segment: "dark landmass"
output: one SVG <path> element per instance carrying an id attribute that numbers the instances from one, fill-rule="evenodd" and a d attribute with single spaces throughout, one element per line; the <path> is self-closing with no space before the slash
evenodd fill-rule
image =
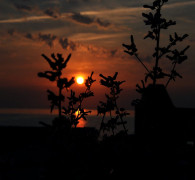
<path id="1" fill-rule="evenodd" d="M 193 141 L 174 146 L 168 143 L 156 142 L 150 140 L 144 142 L 137 135 L 126 135 L 122 133 L 117 135 L 105 138 L 98 142 L 98 133 L 96 129 L 92 128 L 81 128 L 73 129 L 63 136 L 59 133 L 47 127 L 0 127 L 0 140 L 1 144 L 0 153 L 0 179 L 6 179 L 10 180 L 15 179 L 25 180 L 54 179 L 56 180 L 61 179 L 138 179 L 175 179 L 179 180 L 190 179 L 195 179 L 194 169 L 195 165 L 195 149 Z"/>

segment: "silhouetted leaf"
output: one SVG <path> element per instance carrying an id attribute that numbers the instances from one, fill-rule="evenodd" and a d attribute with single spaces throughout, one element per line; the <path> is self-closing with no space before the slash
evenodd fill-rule
<path id="1" fill-rule="evenodd" d="M 89 92 L 82 93 L 80 94 L 82 98 L 87 98 L 95 95 L 94 94 L 92 91 L 87 91 Z"/>
<path id="2" fill-rule="evenodd" d="M 125 53 L 127 53 L 132 56 L 133 55 L 135 54 L 132 52 L 131 52 L 124 50 Z"/>
<path id="3" fill-rule="evenodd" d="M 56 64 L 58 60 L 56 57 L 54 53 L 52 53 L 51 56 L 55 61 Z"/>
<path id="4" fill-rule="evenodd" d="M 56 94 L 49 90 L 47 90 L 48 94 L 48 100 L 51 101 L 51 107 L 50 105 L 51 109 L 51 113 L 56 105 L 58 108 L 59 102 L 60 101 L 64 101 L 64 97 L 62 94 L 60 97 L 56 95 Z"/>
<path id="5" fill-rule="evenodd" d="M 103 116 L 106 112 L 106 108 L 105 107 L 97 106 L 97 110 L 98 114 L 96 115 L 100 115 L 103 114 Z"/>
<path id="6" fill-rule="evenodd" d="M 175 39 L 178 39 L 179 38 L 176 32 L 174 33 L 175 35 Z"/>
<path id="7" fill-rule="evenodd" d="M 155 8 L 155 7 L 147 5 L 142 6 L 145 8 L 150 8 L 148 9 L 154 10 Z"/>
<path id="8" fill-rule="evenodd" d="M 182 37 L 182 40 L 189 36 L 188 34 L 184 34 Z"/>
<path id="9" fill-rule="evenodd" d="M 64 68 L 68 65 L 67 64 L 71 57 L 71 55 L 70 53 L 64 63 L 62 63 L 62 68 Z"/>
<path id="10" fill-rule="evenodd" d="M 133 36 L 131 35 L 130 37 L 131 45 L 121 44 L 126 48 L 127 48 L 128 51 L 124 50 L 126 51 L 123 51 L 131 55 L 135 55 L 137 51 L 136 45 L 135 45 Z"/>
<path id="11" fill-rule="evenodd" d="M 51 62 L 53 61 L 45 55 L 43 53 L 42 56 L 46 59 L 50 66 L 53 70 L 57 70 L 57 66 L 55 62 Z"/>
<path id="12" fill-rule="evenodd" d="M 64 86 L 66 89 L 71 88 L 69 87 L 75 83 L 75 78 L 73 76 L 70 80 L 64 83 Z"/>
<path id="13" fill-rule="evenodd" d="M 131 48 L 131 46 L 130 45 L 122 44 L 127 50 L 130 50 Z M 127 51 L 127 52 L 128 52 L 129 51 Z"/>
<path id="14" fill-rule="evenodd" d="M 182 78 L 182 77 L 179 73 L 174 70 L 172 72 L 172 76 L 175 77 L 177 77 Z"/>
<path id="15" fill-rule="evenodd" d="M 115 73 L 112 79 L 115 80 L 116 80 L 118 73 L 119 72 L 115 72 Z"/>
<path id="16" fill-rule="evenodd" d="M 187 60 L 188 57 L 186 56 L 180 56 L 179 61 L 178 59 L 178 64 L 180 64 L 186 60 Z"/>
<path id="17" fill-rule="evenodd" d="M 168 23 L 165 19 L 165 23 L 164 21 L 161 25 L 162 30 L 163 29 L 167 29 L 169 26 L 176 25 L 176 21 L 169 20 Z"/>
<path id="18" fill-rule="evenodd" d="M 174 42 L 172 41 L 174 40 L 172 36 L 170 34 L 169 38 L 170 42 Z"/>
<path id="19" fill-rule="evenodd" d="M 136 90 L 137 92 L 142 94 L 145 90 L 145 84 L 143 80 L 141 80 L 142 86 L 142 87 L 138 84 L 136 84 L 137 89 Z"/>
<path id="20" fill-rule="evenodd" d="M 85 85 L 87 88 L 87 90 L 91 90 L 90 89 L 92 85 L 96 80 L 95 81 L 92 77 L 94 73 L 93 70 L 90 76 L 91 77 L 88 77 L 85 81 Z"/>
<path id="21" fill-rule="evenodd" d="M 186 51 L 187 50 L 191 47 L 188 45 L 187 47 L 183 49 L 180 53 L 180 55 L 184 55 Z"/>
<path id="22" fill-rule="evenodd" d="M 148 38 L 155 39 L 155 35 L 154 37 L 153 32 L 149 31 L 148 33 L 144 38 L 144 39 Z"/>
<path id="23" fill-rule="evenodd" d="M 37 74 L 39 75 L 37 76 L 42 77 L 49 79 L 51 81 L 55 81 L 56 79 L 60 74 L 60 72 L 46 71 L 45 72 L 41 72 Z"/>

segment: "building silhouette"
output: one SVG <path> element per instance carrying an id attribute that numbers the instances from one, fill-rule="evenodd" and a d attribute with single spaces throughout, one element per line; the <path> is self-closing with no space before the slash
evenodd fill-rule
<path id="1" fill-rule="evenodd" d="M 135 107 L 135 135 L 137 136 L 145 142 L 150 142 L 158 144 L 169 144 L 178 146 L 189 144 L 193 145 L 195 141 L 195 109 L 185 108 L 181 108 L 175 107 L 164 85 L 158 84 L 154 86 L 151 83 L 144 91 L 142 95 L 141 100 Z"/>

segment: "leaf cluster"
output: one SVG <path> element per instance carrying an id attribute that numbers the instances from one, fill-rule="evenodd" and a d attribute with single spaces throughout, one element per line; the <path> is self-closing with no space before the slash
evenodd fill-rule
<path id="1" fill-rule="evenodd" d="M 56 56 L 53 52 L 51 55 L 51 58 L 48 57 L 44 54 L 42 54 L 42 56 L 48 63 L 51 69 L 50 71 L 39 72 L 38 75 L 39 77 L 44 78 L 45 78 L 51 81 L 55 81 L 59 90 L 59 95 L 57 95 L 53 92 L 49 90 L 47 90 L 48 94 L 48 99 L 51 103 L 50 108 L 51 106 L 51 113 L 56 105 L 57 108 L 58 106 L 60 117 L 61 115 L 61 102 L 64 102 L 65 98 L 63 94 L 62 96 L 62 90 L 64 89 L 68 90 L 75 82 L 75 80 L 73 76 L 69 81 L 67 78 L 62 78 L 62 70 L 66 68 L 69 61 L 71 57 L 71 54 L 69 54 L 65 60 L 62 56 L 62 54 L 57 53 L 57 55 Z"/>
<path id="2" fill-rule="evenodd" d="M 62 72 L 62 70 L 66 68 L 67 64 L 69 61 L 71 57 L 71 54 L 69 54 L 67 58 L 64 61 L 64 57 L 63 59 L 62 54 L 57 54 L 57 57 L 53 52 L 51 55 L 51 58 L 48 58 L 46 55 L 42 54 L 42 55 L 46 61 L 47 61 L 50 66 L 50 68 L 53 70 L 43 72 L 39 72 L 38 75 L 40 77 L 46 78 L 50 80 L 51 81 L 57 81 L 57 84 L 58 88 L 64 89 L 65 87 L 66 89 L 70 88 L 71 85 L 75 83 L 74 78 L 73 76 L 69 81 L 67 78 L 61 78 Z"/>

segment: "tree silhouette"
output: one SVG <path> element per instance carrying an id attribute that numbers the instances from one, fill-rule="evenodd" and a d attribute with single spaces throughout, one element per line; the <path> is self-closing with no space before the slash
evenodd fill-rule
<path id="1" fill-rule="evenodd" d="M 147 72 L 144 81 L 142 79 L 142 88 L 141 86 L 137 84 L 137 91 L 141 93 L 143 93 L 145 87 L 145 83 L 147 83 L 149 77 L 152 81 L 154 86 L 156 85 L 157 81 L 158 80 L 167 77 L 168 79 L 165 84 L 166 88 L 171 80 L 175 81 L 176 76 L 177 77 L 182 78 L 182 77 L 176 70 L 176 65 L 181 64 L 186 60 L 187 60 L 187 56 L 185 54 L 186 51 L 190 46 L 185 47 L 183 50 L 179 51 L 178 49 L 174 49 L 174 47 L 177 43 L 183 41 L 187 36 L 188 38 L 188 34 L 183 34 L 185 35 L 179 36 L 175 31 L 174 35 L 169 35 L 169 43 L 167 46 L 161 47 L 160 43 L 162 30 L 166 30 L 171 26 L 176 25 L 176 22 L 171 20 L 167 20 L 163 18 L 161 13 L 163 5 L 169 1 L 167 0 L 155 0 L 152 5 L 144 5 L 143 7 L 148 9 L 151 11 L 147 13 L 142 13 L 142 15 L 145 19 L 144 20 L 145 25 L 150 26 L 150 29 L 144 39 L 148 39 L 148 38 L 154 41 L 155 41 L 155 47 L 153 55 L 154 61 L 154 65 L 151 69 L 146 66 L 140 58 L 138 52 L 138 50 L 134 41 L 134 38 L 132 34 L 130 37 L 131 45 L 121 44 L 127 49 L 123 52 L 127 53 L 132 56 L 135 56 L 137 59 L 143 66 Z M 159 64 L 160 62 L 164 57 L 171 61 L 172 65 L 171 71 L 167 73 L 162 68 Z"/>
<path id="2" fill-rule="evenodd" d="M 125 125 L 127 122 L 123 120 L 123 117 L 128 115 L 130 114 L 126 112 L 124 108 L 119 108 L 117 104 L 117 100 L 119 97 L 120 93 L 122 90 L 120 86 L 121 84 L 125 82 L 126 81 L 118 81 L 116 80 L 118 73 L 117 71 L 112 78 L 111 76 L 105 77 L 104 75 L 100 74 L 100 76 L 102 79 L 100 81 L 101 85 L 105 86 L 105 87 L 109 88 L 110 92 L 109 94 L 105 94 L 106 98 L 106 102 L 104 102 L 100 101 L 100 105 L 98 106 L 97 107 L 98 115 L 103 115 L 102 118 L 102 120 L 100 128 L 100 133 L 103 129 L 103 133 L 105 131 L 112 131 L 113 135 L 115 134 L 115 129 L 116 131 L 117 126 L 122 125 L 125 132 L 126 133 L 127 133 L 127 129 L 126 129 Z M 108 121 L 106 123 L 105 120 L 106 113 L 109 113 L 110 116 Z"/>

